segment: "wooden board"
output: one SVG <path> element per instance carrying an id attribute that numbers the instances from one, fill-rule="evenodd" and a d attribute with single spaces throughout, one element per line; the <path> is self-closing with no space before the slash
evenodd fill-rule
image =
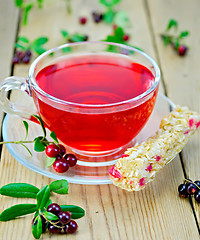
<path id="1" fill-rule="evenodd" d="M 180 199 L 177 193 L 177 187 L 184 178 L 183 172 L 179 157 L 177 157 L 174 161 L 163 169 L 157 176 L 155 181 L 148 185 L 143 191 L 130 193 L 121 190 L 112 185 L 92 186 L 69 184 L 69 196 L 59 196 L 55 194 L 52 196 L 52 200 L 61 204 L 74 204 L 83 207 L 86 211 L 86 216 L 78 221 L 79 226 L 79 230 L 76 234 L 67 236 L 68 239 L 83 239 L 92 240 L 113 239 L 117 240 L 132 239 L 171 239 L 175 240 L 184 239 L 198 239 L 199 234 L 191 207 L 187 200 Z M 83 26 L 78 23 L 78 17 L 85 14 L 89 16 L 92 10 L 103 9 L 97 2 L 91 0 L 85 1 L 73 0 L 73 15 L 68 15 L 65 10 L 65 3 L 61 1 L 53 1 L 46 6 L 44 10 L 40 10 L 34 9 L 30 14 L 29 24 L 24 27 L 20 26 L 19 35 L 27 36 L 31 40 L 42 35 L 50 37 L 48 47 L 54 47 L 63 43 L 61 39 L 60 30 L 65 29 L 72 33 L 77 32 L 88 33 L 91 40 L 97 40 L 104 39 L 107 34 L 112 32 L 112 28 L 102 23 L 96 24 L 92 22 L 90 17 L 88 23 Z M 118 8 L 128 10 L 132 25 L 127 31 L 131 34 L 131 44 L 135 45 L 143 49 L 161 64 L 161 68 L 163 72 L 163 78 L 170 96 L 175 102 L 177 93 L 168 89 L 171 83 L 167 76 L 175 71 L 173 67 L 176 61 L 183 61 L 172 54 L 168 57 L 169 52 L 165 51 L 155 32 L 159 32 L 164 29 L 167 21 L 167 17 L 171 17 L 173 7 L 169 8 L 168 16 L 165 12 L 166 18 L 156 12 L 167 7 L 164 1 L 148 1 L 123 1 Z M 26 168 L 19 163 L 9 154 L 5 146 L 2 153 L 0 166 L 1 186 L 7 183 L 14 182 L 25 182 L 33 184 L 40 187 L 53 181 L 46 177 L 40 175 Z M 32 215 L 9 222 L 0 223 L 1 238 L 10 240 L 23 239 L 32 239 L 31 232 L 31 221 Z M 14 204 L 25 202 L 25 199 L 16 199 L 5 197 L 0 197 L 0 211 Z M 14 74 L 20 76 L 27 76 L 29 66 L 20 65 L 15 67 Z M 47 232 L 42 239 L 66 239 L 65 235 L 49 235 Z M 18 99 L 20 95 L 14 92 L 12 95 L 12 100 Z M 176 82 L 181 81 L 182 76 L 176 76 L 173 81 Z M 185 99 L 179 95 L 179 101 L 183 104 Z M 191 93 L 189 97 L 194 101 L 195 97 Z M 167 55 L 168 62 L 163 62 Z M 165 71 L 165 64 L 170 67 Z M 187 151 L 192 151 L 190 144 Z M 191 162 L 187 167 L 192 169 Z M 20 102 L 23 104 L 23 97 Z M 173 3 L 178 7 L 178 3 Z M 160 90 L 163 91 L 162 85 Z M 160 28 L 156 28 L 159 24 Z"/>

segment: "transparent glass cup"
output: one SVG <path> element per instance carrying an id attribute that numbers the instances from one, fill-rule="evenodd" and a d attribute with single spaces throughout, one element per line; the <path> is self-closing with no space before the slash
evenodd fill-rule
<path id="1" fill-rule="evenodd" d="M 46 126 L 50 131 L 54 131 L 61 142 L 73 152 L 75 152 L 82 161 L 91 162 L 103 162 L 112 160 L 119 156 L 124 148 L 134 144 L 134 139 L 143 128 L 148 120 L 154 107 L 157 95 L 160 77 L 160 71 L 156 63 L 147 55 L 138 49 L 120 44 L 104 42 L 82 42 L 63 45 L 50 50 L 39 56 L 30 66 L 29 75 L 27 79 L 19 77 L 9 77 L 5 79 L 0 89 L 0 103 L 2 108 L 6 113 L 18 115 L 23 118 L 30 119 L 32 114 L 39 114 Z M 124 61 L 139 64 L 150 70 L 153 76 L 153 81 L 149 87 L 138 95 L 121 101 L 116 101 L 109 103 L 104 102 L 102 103 L 83 103 L 62 99 L 54 96 L 48 93 L 37 84 L 37 77 L 41 70 L 49 66 L 57 66 L 65 60 L 75 61 L 81 57 L 84 64 L 89 64 L 94 59 L 99 58 L 104 59 L 104 63 L 113 64 L 112 61 L 120 65 L 124 65 Z M 11 102 L 7 99 L 7 91 L 16 89 L 23 91 L 32 97 L 38 113 L 34 113 L 24 106 L 20 106 L 15 103 Z M 93 93 L 91 89 L 85 89 L 85 95 L 90 97 Z M 115 77 L 109 79 L 113 85 L 115 85 Z M 65 89 L 71 88 L 67 83 Z M 101 81 L 96 85 L 101 87 Z M 84 81 L 81 84 L 88 86 Z M 58 84 L 58 88 L 64 88 Z M 99 91 L 99 97 L 103 93 Z M 128 88 L 125 84 L 123 87 Z"/>

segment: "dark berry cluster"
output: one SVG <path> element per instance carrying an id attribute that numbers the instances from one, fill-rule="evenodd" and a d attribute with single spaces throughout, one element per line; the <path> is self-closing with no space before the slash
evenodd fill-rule
<path id="1" fill-rule="evenodd" d="M 53 220 L 49 221 L 43 216 L 41 214 L 42 226 L 42 230 L 43 234 L 47 228 L 49 232 L 57 234 L 60 233 L 68 233 L 70 234 L 75 233 L 78 227 L 77 223 L 73 220 L 71 218 L 71 213 L 69 212 L 61 211 L 61 207 L 56 203 L 52 203 L 47 207 L 47 211 L 57 216 L 58 218 L 57 220 Z M 33 225 L 35 222 L 35 217 L 32 222 Z"/>
<path id="2" fill-rule="evenodd" d="M 28 64 L 30 62 L 31 56 L 32 54 L 30 50 L 25 50 L 27 51 L 16 51 L 16 52 L 13 58 L 13 64 L 18 64 L 23 63 Z"/>
<path id="3" fill-rule="evenodd" d="M 195 200 L 199 203 L 200 203 L 200 181 L 198 180 L 193 182 L 193 181 L 189 179 L 185 179 L 183 184 L 180 184 L 178 187 L 178 191 L 180 196 L 186 198 L 189 196 L 195 195 L 194 196 Z"/>
<path id="4" fill-rule="evenodd" d="M 77 159 L 75 155 L 73 154 L 67 153 L 66 155 L 66 150 L 64 146 L 60 144 L 56 145 L 57 144 L 50 144 L 45 148 L 45 152 L 47 156 L 51 158 L 55 158 L 53 165 L 54 170 L 59 173 L 63 173 L 65 172 L 71 167 L 75 166 L 77 162 Z"/>

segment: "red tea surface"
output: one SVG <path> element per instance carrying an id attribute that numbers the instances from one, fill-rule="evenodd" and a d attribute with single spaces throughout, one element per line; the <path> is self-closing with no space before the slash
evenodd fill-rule
<path id="1" fill-rule="evenodd" d="M 141 94 L 151 87 L 154 82 L 154 77 L 149 69 L 135 62 L 131 62 L 129 58 L 125 57 L 117 57 L 101 55 L 87 55 L 83 56 L 63 59 L 54 64 L 46 67 L 39 72 L 36 77 L 36 81 L 40 88 L 50 95 L 59 99 L 69 102 L 81 104 L 85 106 L 88 104 L 97 105 L 112 104 L 131 99 Z M 135 137 L 145 124 L 151 113 L 155 102 L 157 91 L 155 91 L 154 95 L 147 101 L 136 107 L 128 108 L 125 106 L 118 111 L 117 107 L 112 107 L 111 112 L 93 113 L 89 112 L 84 114 L 78 107 L 62 110 L 50 103 L 42 101 L 33 93 L 34 99 L 39 112 L 43 120 L 49 129 L 55 132 L 58 137 L 63 143 L 79 150 L 96 152 L 113 150 L 128 143 L 134 137 Z"/>

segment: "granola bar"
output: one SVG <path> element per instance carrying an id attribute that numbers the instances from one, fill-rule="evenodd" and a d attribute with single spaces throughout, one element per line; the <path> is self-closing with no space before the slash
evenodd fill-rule
<path id="1" fill-rule="evenodd" d="M 175 158 L 176 155 L 181 151 L 188 141 L 191 135 L 193 135 L 200 125 L 200 114 L 190 111 L 187 107 L 183 107 L 177 106 L 170 114 L 162 119 L 159 129 L 154 136 L 150 137 L 147 141 L 140 144 L 134 147 L 128 149 L 117 162 L 109 171 L 110 177 L 112 183 L 119 187 L 128 191 L 138 191 L 144 188 L 146 185 L 148 183 L 154 179 L 156 173 L 161 169 L 168 163 Z"/>

